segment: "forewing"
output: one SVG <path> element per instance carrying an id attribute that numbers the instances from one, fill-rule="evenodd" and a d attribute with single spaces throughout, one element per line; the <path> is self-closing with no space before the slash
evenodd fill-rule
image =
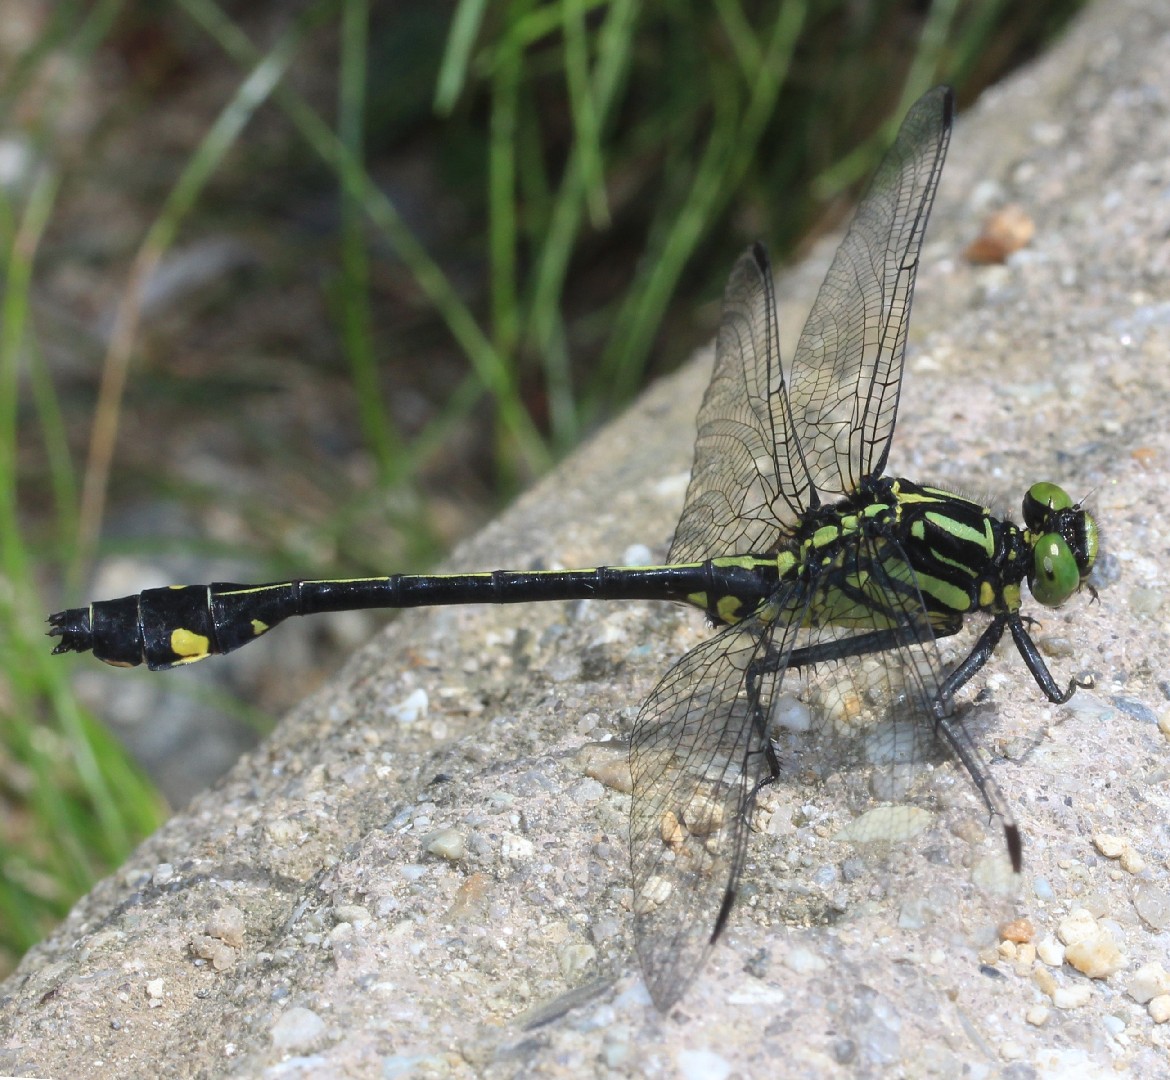
<path id="1" fill-rule="evenodd" d="M 938 87 L 922 96 L 909 111 L 894 142 L 881 163 L 832 262 L 801 335 L 791 369 L 790 392 L 797 441 L 803 450 L 815 489 L 830 502 L 856 490 L 863 477 L 881 475 L 897 415 L 909 314 L 921 245 L 950 136 L 954 98 L 948 87 Z"/>
<path id="2" fill-rule="evenodd" d="M 757 243 L 737 260 L 726 288 L 713 374 L 698 415 L 695 458 L 685 503 L 669 556 L 670 563 L 699 561 L 714 557 L 772 550 L 781 529 L 794 525 L 807 505 L 809 482 L 792 435 L 792 424 L 781 367 L 773 278 L 765 250 Z"/>
<path id="3" fill-rule="evenodd" d="M 725 919 L 743 865 L 752 796 L 769 772 L 764 716 L 769 702 L 760 702 L 760 681 L 748 674 L 767 657 L 773 629 L 753 619 L 729 628 L 684 655 L 669 671 L 644 704 L 635 723 L 631 744 L 632 787 L 631 836 L 635 945 L 648 988 L 658 1008 L 665 1010 L 679 997 L 703 961 Z"/>

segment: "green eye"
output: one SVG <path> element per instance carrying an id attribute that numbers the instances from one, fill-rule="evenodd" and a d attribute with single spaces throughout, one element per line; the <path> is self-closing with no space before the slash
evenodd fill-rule
<path id="1" fill-rule="evenodd" d="M 1035 599 L 1046 606 L 1055 607 L 1062 603 L 1079 588 L 1081 577 L 1076 560 L 1065 540 L 1058 533 L 1048 533 L 1038 538 L 1033 547 L 1033 567 L 1029 577 L 1029 587 Z"/>
<path id="2" fill-rule="evenodd" d="M 1039 482 L 1031 486 L 1026 493 L 1023 502 L 1023 518 L 1028 528 L 1033 531 L 1038 531 L 1045 526 L 1047 520 L 1056 513 L 1073 507 L 1073 502 L 1067 493 L 1059 486 L 1050 482 Z"/>

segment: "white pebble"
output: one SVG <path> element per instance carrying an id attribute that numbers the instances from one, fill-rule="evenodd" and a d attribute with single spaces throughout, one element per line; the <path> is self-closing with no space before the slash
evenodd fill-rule
<path id="1" fill-rule="evenodd" d="M 1098 834 L 1093 837 L 1094 845 L 1100 854 L 1109 859 L 1118 859 L 1129 843 L 1125 838 L 1110 834 Z"/>
<path id="2" fill-rule="evenodd" d="M 732 1066 L 728 1060 L 715 1052 L 707 1050 L 681 1050 L 678 1055 L 679 1074 L 686 1080 L 725 1080 L 731 1074 Z"/>
<path id="3" fill-rule="evenodd" d="M 1041 1005 L 1035 1005 L 1028 1009 L 1025 1015 L 1026 1022 L 1033 1026 L 1039 1027 L 1044 1025 L 1050 1017 L 1051 1011 L 1047 1006 Z"/>
<path id="4" fill-rule="evenodd" d="M 1170 976 L 1159 962 L 1151 962 L 1141 966 L 1135 971 L 1129 982 L 1128 993 L 1137 1003 L 1144 1004 L 1156 997 L 1170 994 Z"/>
<path id="5" fill-rule="evenodd" d="M 466 843 L 462 834 L 457 828 L 446 828 L 433 833 L 425 839 L 425 847 L 428 853 L 454 862 L 462 859 L 466 851 Z"/>
<path id="6" fill-rule="evenodd" d="M 535 852 L 535 844 L 526 838 L 511 834 L 504 834 L 501 845 L 501 857 L 509 861 L 522 862 L 531 859 Z"/>
<path id="7" fill-rule="evenodd" d="M 1095 919 L 1090 912 L 1083 908 L 1074 909 L 1058 926 L 1057 933 L 1061 941 L 1067 946 L 1097 933 L 1099 928 Z"/>
<path id="8" fill-rule="evenodd" d="M 1052 967 L 1059 967 L 1063 965 L 1065 956 L 1065 947 L 1052 936 L 1048 935 L 1037 945 L 1036 950 L 1037 955 L 1042 962 Z"/>
<path id="9" fill-rule="evenodd" d="M 324 1036 L 326 1027 L 325 1022 L 320 1016 L 310 1009 L 298 1006 L 291 1008 L 279 1017 L 273 1026 L 271 1032 L 274 1048 L 285 1051 L 295 1052 L 309 1050 Z"/>
<path id="10" fill-rule="evenodd" d="M 427 712 L 429 705 L 429 698 L 426 690 L 419 688 L 412 692 L 398 704 L 389 708 L 387 712 L 389 719 L 394 720 L 401 724 L 407 725 L 415 723 Z"/>
<path id="11" fill-rule="evenodd" d="M 1091 978 L 1104 979 L 1125 967 L 1125 958 L 1110 934 L 1105 931 L 1100 931 L 1092 935 L 1078 940 L 1067 946 L 1065 953 L 1065 959 L 1071 966 Z"/>
<path id="12" fill-rule="evenodd" d="M 929 827 L 934 814 L 921 808 L 902 805 L 879 806 L 862 814 L 836 833 L 833 839 L 861 843 L 880 841 L 893 842 L 908 840 L 920 834 Z"/>
<path id="13" fill-rule="evenodd" d="M 795 946 L 785 954 L 782 961 L 785 967 L 797 974 L 806 974 L 826 970 L 827 964 L 824 959 L 812 951 L 803 946 Z"/>
<path id="14" fill-rule="evenodd" d="M 1058 1008 L 1068 1010 L 1079 1008 L 1089 1003 L 1092 993 L 1089 984 L 1080 983 L 1073 986 L 1058 987 L 1051 996 L 1054 1005 Z"/>
<path id="15" fill-rule="evenodd" d="M 1151 999 L 1147 1006 L 1149 1014 L 1155 1023 L 1162 1024 L 1170 1020 L 1170 994 L 1164 994 Z"/>
<path id="16" fill-rule="evenodd" d="M 244 912 L 234 905 L 225 905 L 212 913 L 206 925 L 205 931 L 210 937 L 215 938 L 234 948 L 242 947 L 246 931 Z"/>

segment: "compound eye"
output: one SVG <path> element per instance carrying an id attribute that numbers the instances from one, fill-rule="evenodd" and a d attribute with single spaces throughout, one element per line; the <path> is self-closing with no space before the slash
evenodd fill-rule
<path id="1" fill-rule="evenodd" d="M 1038 538 L 1033 547 L 1033 566 L 1028 578 L 1030 590 L 1038 602 L 1050 607 L 1057 607 L 1080 588 L 1081 576 L 1076 560 L 1065 540 L 1058 533 L 1048 533 Z"/>
<path id="2" fill-rule="evenodd" d="M 1071 508 L 1074 504 L 1068 494 L 1059 486 L 1050 482 L 1039 482 L 1031 486 L 1024 496 L 1022 510 L 1026 526 L 1034 532 L 1043 528 L 1050 517 L 1059 511 Z"/>

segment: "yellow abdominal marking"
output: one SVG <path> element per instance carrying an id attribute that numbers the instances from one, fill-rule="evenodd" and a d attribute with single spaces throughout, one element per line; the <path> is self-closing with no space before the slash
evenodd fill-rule
<path id="1" fill-rule="evenodd" d="M 171 632 L 170 645 L 173 652 L 179 659 L 176 663 L 190 663 L 204 658 L 209 655 L 210 643 L 207 637 L 182 628 L 178 628 Z"/>

